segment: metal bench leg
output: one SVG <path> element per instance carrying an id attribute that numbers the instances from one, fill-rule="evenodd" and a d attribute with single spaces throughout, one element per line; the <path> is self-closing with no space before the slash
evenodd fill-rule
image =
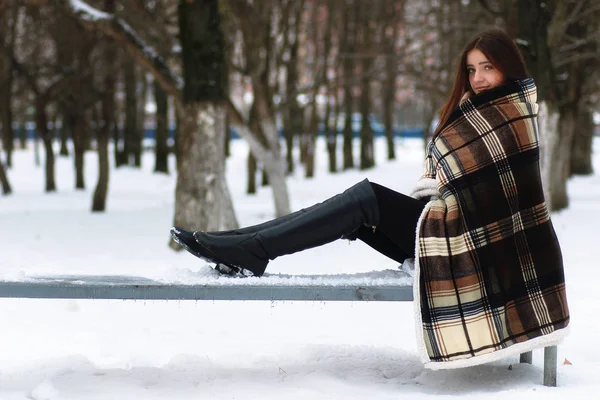
<path id="1" fill-rule="evenodd" d="M 523 363 L 532 364 L 532 353 L 530 350 L 529 352 L 523 353 L 520 354 L 520 363 Z"/>
<path id="2" fill-rule="evenodd" d="M 550 346 L 544 348 L 544 386 L 555 387 L 557 384 L 557 346 Z"/>

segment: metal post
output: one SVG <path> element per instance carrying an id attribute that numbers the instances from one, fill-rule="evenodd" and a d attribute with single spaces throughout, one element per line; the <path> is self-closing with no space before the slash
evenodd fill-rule
<path id="1" fill-rule="evenodd" d="M 555 387 L 557 384 L 557 346 L 549 346 L 544 348 L 544 386 Z"/>
<path id="2" fill-rule="evenodd" d="M 523 363 L 532 364 L 532 353 L 530 350 L 529 352 L 523 353 L 520 354 L 520 363 Z"/>

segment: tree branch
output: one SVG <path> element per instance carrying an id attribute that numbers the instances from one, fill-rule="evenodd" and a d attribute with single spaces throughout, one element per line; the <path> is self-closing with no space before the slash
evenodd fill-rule
<path id="1" fill-rule="evenodd" d="M 121 43 L 124 47 L 137 61 L 141 65 L 150 72 L 159 83 L 165 92 L 172 96 L 177 103 L 181 105 L 183 82 L 182 78 L 173 72 L 162 57 L 150 46 L 146 44 L 126 22 L 114 15 L 97 10 L 81 0 L 53 0 L 54 4 L 67 15 L 73 17 L 80 23 L 88 28 L 101 32 Z"/>
<path id="2" fill-rule="evenodd" d="M 596 38 L 600 36 L 600 30 L 597 30 L 586 37 L 584 38 L 579 38 L 573 41 L 573 43 L 564 45 L 557 49 L 561 52 L 563 52 L 573 50 L 579 47 L 589 43 L 596 39 Z"/>
<path id="3" fill-rule="evenodd" d="M 557 62 L 555 62 L 555 67 L 561 67 L 575 61 L 586 60 L 595 60 L 600 61 L 600 56 L 598 53 L 594 52 L 589 52 L 591 53 L 576 53 L 571 56 L 561 60 Z"/>

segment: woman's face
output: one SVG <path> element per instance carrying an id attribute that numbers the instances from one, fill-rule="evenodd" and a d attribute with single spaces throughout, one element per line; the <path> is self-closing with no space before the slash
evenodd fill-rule
<path id="1" fill-rule="evenodd" d="M 505 79 L 504 75 L 500 71 L 496 69 L 481 51 L 477 49 L 472 49 L 467 55 L 467 64 L 466 66 L 468 74 L 470 86 L 475 94 L 494 88 L 504 83 Z"/>

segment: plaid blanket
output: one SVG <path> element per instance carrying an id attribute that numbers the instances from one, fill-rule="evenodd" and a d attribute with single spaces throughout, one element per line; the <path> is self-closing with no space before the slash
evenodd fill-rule
<path id="1" fill-rule="evenodd" d="M 455 368 L 479 364 L 540 347 L 556 344 L 564 336 L 569 320 L 561 252 L 543 195 L 539 166 L 536 88 L 532 78 L 506 84 L 472 97 L 457 108 L 439 134 L 428 146 L 424 178 L 435 179 L 441 198 L 428 202 L 418 222 L 416 244 L 415 299 L 417 326 L 417 335 L 426 367 L 434 369 Z"/>

